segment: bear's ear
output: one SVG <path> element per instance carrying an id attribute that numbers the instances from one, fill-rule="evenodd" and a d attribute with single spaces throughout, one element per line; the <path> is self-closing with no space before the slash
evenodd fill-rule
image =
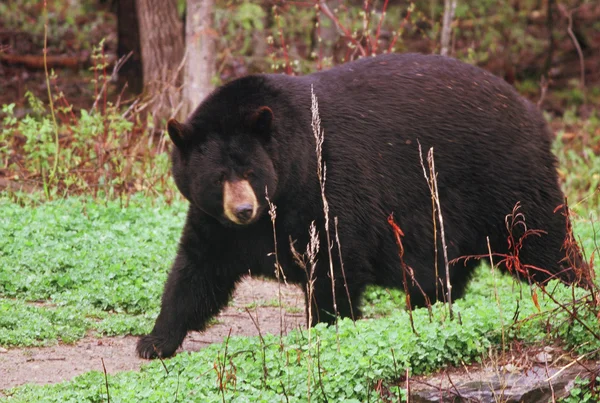
<path id="1" fill-rule="evenodd" d="M 176 120 L 172 118 L 167 122 L 167 130 L 170 137 L 174 144 L 179 148 L 185 147 L 186 143 L 186 135 L 187 135 L 185 126 Z"/>
<path id="2" fill-rule="evenodd" d="M 248 123 L 252 131 L 257 134 L 267 137 L 269 137 L 271 133 L 273 117 L 274 117 L 273 112 L 270 107 L 266 106 L 261 106 L 250 115 Z"/>

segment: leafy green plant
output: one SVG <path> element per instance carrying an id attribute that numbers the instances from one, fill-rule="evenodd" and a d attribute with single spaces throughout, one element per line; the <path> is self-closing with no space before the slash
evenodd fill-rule
<path id="1" fill-rule="evenodd" d="M 0 299 L 15 311 L 14 320 L 8 317 L 0 323 L 0 345 L 29 345 L 42 344 L 59 339 L 73 340 L 85 334 L 85 329 L 95 329 L 105 334 L 141 333 L 149 330 L 151 319 L 156 315 L 163 285 L 184 217 L 184 206 L 181 202 L 168 207 L 164 200 L 143 198 L 139 195 L 131 198 L 127 209 L 122 206 L 124 200 L 112 201 L 100 206 L 89 198 L 72 198 L 44 203 L 33 207 L 29 204 L 22 206 L 0 197 Z M 45 321 L 61 321 L 64 316 L 66 327 L 72 326 L 72 331 L 65 329 L 62 333 L 43 329 Z M 30 305 L 45 300 L 50 306 Z M 101 320 L 89 321 L 90 316 Z"/>
<path id="2" fill-rule="evenodd" d="M 342 320 L 337 335 L 334 327 L 319 326 L 309 331 L 295 331 L 284 337 L 263 334 L 262 338 L 232 338 L 196 353 L 182 353 L 165 363 L 169 372 L 159 362 L 144 366 L 141 372 L 122 373 L 109 377 L 111 398 L 121 401 L 164 401 L 177 395 L 185 400 L 226 401 L 269 401 L 285 399 L 302 400 L 310 394 L 313 400 L 379 400 L 378 385 L 385 385 L 386 390 L 404 393 L 394 382 L 407 370 L 415 375 L 434 371 L 440 367 L 478 361 L 494 346 L 502 346 L 503 336 L 527 344 L 558 342 L 581 353 L 591 353 L 600 347 L 600 342 L 588 331 L 597 321 L 597 311 L 584 303 L 586 291 L 571 289 L 555 282 L 546 286 L 560 305 L 541 293 L 537 304 L 532 301 L 528 286 L 481 266 L 463 299 L 456 301 L 454 309 L 459 320 L 450 320 L 446 305 L 436 303 L 431 314 L 424 308 L 413 312 L 416 334 L 411 330 L 401 294 L 374 288 L 367 291 L 365 306 L 381 304 L 372 308 L 375 313 L 387 311 L 387 317 L 357 321 Z M 148 331 L 157 312 L 163 284 L 185 214 L 185 204 L 177 202 L 169 206 L 164 199 L 134 195 L 124 207 L 125 198 L 97 204 L 92 198 L 71 198 L 42 203 L 20 198 L 17 203 L 5 197 L 0 199 L 0 311 L 0 344 L 6 346 L 43 345 L 57 341 L 73 342 L 92 329 L 102 334 L 140 334 Z M 66 383 L 44 387 L 27 386 L 8 392 L 14 401 L 96 401 L 105 399 L 103 374 L 91 372 Z M 595 229 L 587 220 L 575 219 L 575 231 L 584 238 L 584 248 L 594 248 Z M 561 306 L 576 307 L 579 320 L 575 322 Z M 265 304 L 279 305 L 274 298 Z"/>
<path id="3" fill-rule="evenodd" d="M 398 309 L 402 310 L 405 309 L 406 302 L 404 295 L 401 291 L 394 289 L 389 289 L 373 286 L 369 286 L 363 295 L 363 314 L 367 317 L 376 317 L 388 315 Z"/>
<path id="4" fill-rule="evenodd" d="M 48 184 L 51 176 L 54 181 L 51 185 L 54 194 L 71 194 L 85 191 L 112 197 L 140 190 L 151 191 L 161 190 L 169 195 L 175 195 L 170 179 L 168 157 L 144 128 L 143 124 L 132 115 L 123 114 L 118 106 L 108 102 L 101 109 L 81 110 L 77 117 L 70 108 L 59 109 L 59 148 L 55 142 L 55 134 L 53 120 L 42 102 L 27 92 L 27 97 L 33 112 L 20 119 L 15 118 L 13 104 L 2 106 L 4 127 L 0 133 L 0 157 L 3 165 L 18 178 L 41 184 Z"/>
<path id="5" fill-rule="evenodd" d="M 600 119 L 596 111 L 586 120 L 580 120 L 576 114 L 575 109 L 571 108 L 565 114 L 562 121 L 562 127 L 557 132 L 557 136 L 554 145 L 554 151 L 559 161 L 559 173 L 563 182 L 563 186 L 571 204 L 575 209 L 588 210 L 592 212 L 597 211 L 594 207 L 600 203 Z"/>
<path id="6" fill-rule="evenodd" d="M 48 30 L 53 33 L 49 39 L 49 48 L 53 51 L 63 52 L 68 51 L 77 51 L 83 49 L 90 49 L 99 33 L 99 27 L 104 23 L 112 23 L 115 19 L 111 14 L 98 9 L 97 3 L 91 0 L 83 0 L 75 2 L 47 1 L 48 19 Z M 8 0 L 0 2 L 0 13 L 3 25 L 5 29 L 18 32 L 27 32 L 29 40 L 39 47 L 43 47 L 44 38 L 44 19 L 39 18 L 42 4 L 39 0 Z M 66 41 L 65 38 L 72 38 Z"/>
<path id="7" fill-rule="evenodd" d="M 402 311 L 378 320 L 340 321 L 338 335 L 333 327 L 319 325 L 311 330 L 311 344 L 307 331 L 293 331 L 281 340 L 279 336 L 266 334 L 261 338 L 232 337 L 194 353 L 181 353 L 169 361 L 145 364 L 140 372 L 125 372 L 108 377 L 111 398 L 120 401 L 161 401 L 174 399 L 212 401 L 278 401 L 282 400 L 305 401 L 310 393 L 311 400 L 377 401 L 381 398 L 376 385 L 384 385 L 390 391 L 402 391 L 395 382 L 408 368 L 411 375 L 427 373 L 446 365 L 459 365 L 479 360 L 493 346 L 500 342 L 503 330 L 499 323 L 505 323 L 509 336 L 525 343 L 549 342 L 554 330 L 578 324 L 568 324 L 552 299 L 540 297 L 540 312 L 525 294 L 522 300 L 518 291 L 512 291 L 510 287 L 503 287 L 498 290 L 502 311 L 486 297 L 474 293 L 456 302 L 455 308 L 462 319 L 450 321 L 446 305 L 435 304 L 432 318 L 425 308 L 414 311 L 416 334 L 407 326 L 408 314 Z M 42 387 L 26 386 L 7 392 L 14 401 L 36 401 L 42 397 L 46 401 L 97 401 L 106 398 L 102 373 L 90 372 L 69 382 Z M 559 284 L 550 284 L 558 301 L 566 304 L 572 297 L 572 290 Z M 526 321 L 513 318 L 517 310 Z"/>
<path id="8" fill-rule="evenodd" d="M 575 379 L 573 388 L 569 392 L 569 396 L 559 399 L 558 402 L 565 403 L 592 403 L 600 401 L 600 376 L 592 380 L 578 377 Z"/>

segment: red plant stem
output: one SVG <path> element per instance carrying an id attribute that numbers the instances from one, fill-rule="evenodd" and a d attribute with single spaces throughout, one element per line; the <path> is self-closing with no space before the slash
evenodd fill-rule
<path id="1" fill-rule="evenodd" d="M 285 39 L 281 25 L 280 16 L 277 10 L 278 10 L 276 4 L 273 8 L 276 20 L 277 20 L 278 28 L 281 44 L 283 50 L 285 65 L 285 73 L 288 75 L 292 75 L 293 71 L 290 62 L 286 44 Z"/>
<path id="2" fill-rule="evenodd" d="M 400 35 L 399 31 L 404 28 L 404 27 L 408 21 L 411 15 L 411 11 L 412 10 L 408 9 L 407 14 L 400 27 L 394 36 L 388 48 L 388 53 L 392 53 L 394 47 Z"/>
<path id="3" fill-rule="evenodd" d="M 412 307 L 410 298 L 410 294 L 408 288 L 408 281 L 406 273 L 408 269 L 403 259 L 404 249 L 401 238 L 404 234 L 400 227 L 396 224 L 392 213 L 389 215 L 387 220 L 389 225 L 392 227 L 394 234 L 395 239 L 399 249 L 399 257 L 402 270 L 404 291 L 409 315 L 409 319 L 413 333 L 418 336 L 418 333 L 415 328 L 412 313 Z"/>
<path id="4" fill-rule="evenodd" d="M 357 39 L 356 40 L 345 26 L 342 25 L 336 15 L 332 12 L 324 1 L 319 1 L 318 4 L 319 8 L 328 18 L 334 22 L 337 27 L 341 30 L 345 37 L 347 37 L 354 46 L 358 49 L 362 56 L 367 56 L 367 52 Z"/>
<path id="5" fill-rule="evenodd" d="M 108 89 L 106 88 L 107 80 L 107 75 L 106 68 L 107 64 L 106 61 L 106 57 L 104 49 L 104 46 L 102 46 L 101 55 L 102 53 L 103 73 L 103 86 L 104 90 L 103 103 L 103 115 L 106 116 L 107 110 L 107 97 Z M 108 137 L 108 119 L 104 119 L 104 142 L 106 142 Z"/>
<path id="6" fill-rule="evenodd" d="M 373 45 L 372 43 L 373 39 L 370 34 L 369 29 L 370 19 L 369 17 L 371 4 L 371 0 L 365 0 L 364 2 L 363 11 L 364 15 L 363 20 L 363 35 L 366 39 L 366 43 L 370 46 L 371 50 L 373 49 Z"/>
<path id="7" fill-rule="evenodd" d="M 372 45 L 372 54 L 375 55 L 377 51 L 379 38 L 380 38 L 381 27 L 386 14 L 386 10 L 388 5 L 389 0 L 385 0 L 382 10 L 381 18 L 380 19 L 377 28 L 376 34 L 374 39 L 374 43 Z"/>
<path id="8" fill-rule="evenodd" d="M 98 96 L 98 76 L 97 63 L 97 59 L 93 58 L 94 70 L 94 98 L 97 98 Z"/>
<path id="9" fill-rule="evenodd" d="M 322 68 L 323 51 L 322 46 L 321 27 L 320 8 L 318 4 L 318 0 L 315 0 L 315 11 L 316 9 L 315 15 L 317 27 L 316 31 L 317 39 L 318 52 L 317 61 L 317 70 L 321 70 Z"/>
<path id="10" fill-rule="evenodd" d="M 107 62 L 104 47 L 102 47 L 102 55 L 103 71 L 104 83 L 108 82 L 107 81 L 107 72 L 106 70 Z M 103 109 L 103 113 L 106 114 L 107 102 L 107 92 L 109 92 L 105 90 L 104 93 L 104 97 L 103 104 L 104 102 Z"/>

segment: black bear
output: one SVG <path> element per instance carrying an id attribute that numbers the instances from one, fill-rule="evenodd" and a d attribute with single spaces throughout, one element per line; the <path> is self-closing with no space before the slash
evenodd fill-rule
<path id="1" fill-rule="evenodd" d="M 248 272 L 274 277 L 274 234 L 266 196 L 276 205 L 275 229 L 280 262 L 287 281 L 301 284 L 306 294 L 307 272 L 297 264 L 290 247 L 290 240 L 300 251 L 308 244 L 310 223 L 315 221 L 321 245 L 313 275 L 312 307 L 313 323 L 334 321 L 333 288 L 339 317 L 359 316 L 361 295 L 368 284 L 403 288 L 403 270 L 393 232 L 386 218 L 392 213 L 403 231 L 404 262 L 415 274 L 407 285 L 414 306 L 444 298 L 440 291 L 446 277 L 443 269 L 436 279 L 434 239 L 439 243 L 438 266 L 444 268 L 439 234 L 434 238 L 431 195 L 420 161 L 419 142 L 425 151 L 433 147 L 449 259 L 488 253 L 487 236 L 494 253 L 508 254 L 506 218 L 518 202 L 528 228 L 544 231 L 525 239 L 518 257 L 538 283 L 554 276 L 566 282 L 577 282 L 572 266 L 584 264 L 578 251 L 569 255 L 563 248 L 569 221 L 557 208 L 564 203 L 551 150 L 552 137 L 540 113 L 507 83 L 481 69 L 450 58 L 413 54 L 390 54 L 360 60 L 302 77 L 268 74 L 243 77 L 216 89 L 183 124 L 170 120 L 167 130 L 174 144 L 172 167 L 175 183 L 190 205 L 178 252 L 164 289 L 161 310 L 151 333 L 138 340 L 137 353 L 144 358 L 172 356 L 189 330 L 199 330 L 228 303 L 237 281 Z M 326 165 L 325 191 L 331 220 L 337 216 L 340 250 L 334 241 L 331 253 L 335 284 L 332 288 L 321 191 L 317 171 L 316 143 L 311 126 L 311 87 L 317 97 L 324 138 L 321 157 Z M 478 261 L 463 259 L 451 266 L 452 298 L 460 297 Z"/>

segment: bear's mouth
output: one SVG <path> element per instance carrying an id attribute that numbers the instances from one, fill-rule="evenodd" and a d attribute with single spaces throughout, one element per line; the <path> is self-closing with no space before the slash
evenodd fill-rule
<path id="1" fill-rule="evenodd" d="M 223 213 L 226 219 L 235 224 L 240 225 L 247 225 L 253 223 L 258 218 L 259 204 L 255 193 L 250 183 L 246 180 L 238 180 L 234 181 L 225 181 L 223 185 Z"/>

